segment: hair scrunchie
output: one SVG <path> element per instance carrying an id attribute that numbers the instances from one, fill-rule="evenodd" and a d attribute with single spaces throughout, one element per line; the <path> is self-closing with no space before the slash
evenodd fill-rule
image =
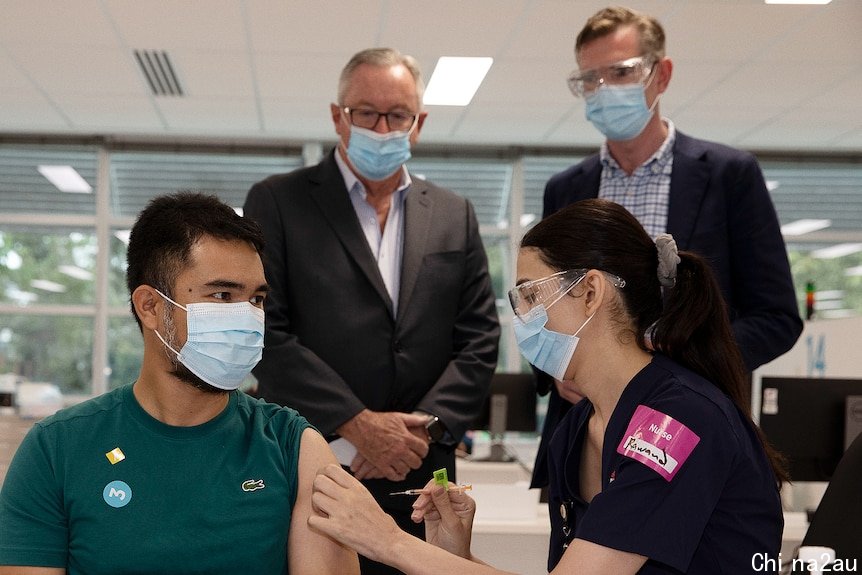
<path id="1" fill-rule="evenodd" d="M 658 254 L 658 261 L 657 274 L 660 284 L 664 287 L 674 287 L 677 274 L 677 266 L 680 262 L 677 245 L 671 234 L 664 233 L 657 236 L 655 242 Z"/>

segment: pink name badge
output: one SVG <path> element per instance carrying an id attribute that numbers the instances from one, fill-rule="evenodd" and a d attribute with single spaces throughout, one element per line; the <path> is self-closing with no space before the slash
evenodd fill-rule
<path id="1" fill-rule="evenodd" d="M 700 441 L 699 437 L 683 424 L 663 413 L 639 404 L 631 419 L 621 442 L 617 448 L 618 453 L 636 460 L 655 470 L 667 481 L 671 481 Z"/>

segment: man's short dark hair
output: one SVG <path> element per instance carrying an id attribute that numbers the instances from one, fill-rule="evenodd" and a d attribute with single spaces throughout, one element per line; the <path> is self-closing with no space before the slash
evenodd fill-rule
<path id="1" fill-rule="evenodd" d="M 185 191 L 153 198 L 140 214 L 131 231 L 127 253 L 127 265 L 126 280 L 130 296 L 139 285 L 151 285 L 171 297 L 173 284 L 183 267 L 188 265 L 192 247 L 203 235 L 220 239 L 244 241 L 252 245 L 262 257 L 264 241 L 261 230 L 255 222 L 240 216 L 233 209 L 215 196 Z M 132 304 L 131 309 L 140 328 L 141 323 Z"/>
<path id="2" fill-rule="evenodd" d="M 608 35 L 625 26 L 633 26 L 639 31 L 641 55 L 650 57 L 658 61 L 665 57 L 665 33 L 663 28 L 655 17 L 621 6 L 613 6 L 600 10 L 590 17 L 576 38 L 575 53 L 577 59 L 583 46 L 597 39 Z"/>

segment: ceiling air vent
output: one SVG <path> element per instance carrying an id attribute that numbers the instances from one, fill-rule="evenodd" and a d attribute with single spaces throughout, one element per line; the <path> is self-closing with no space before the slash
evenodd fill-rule
<path id="1" fill-rule="evenodd" d="M 152 91 L 155 96 L 183 96 L 183 90 L 171 64 L 170 59 L 166 51 L 150 50 L 134 50 L 135 58 L 147 81 Z"/>

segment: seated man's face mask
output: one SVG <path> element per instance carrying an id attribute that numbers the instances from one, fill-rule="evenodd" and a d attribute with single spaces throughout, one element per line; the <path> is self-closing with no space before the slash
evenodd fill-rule
<path id="1" fill-rule="evenodd" d="M 166 347 L 176 354 L 178 361 L 203 381 L 217 388 L 228 391 L 237 389 L 262 357 L 264 334 L 264 311 L 248 302 L 228 303 L 194 303 L 183 306 L 156 290 L 166 301 L 187 312 L 187 341 L 178 352 L 155 330 L 156 335 Z"/>

